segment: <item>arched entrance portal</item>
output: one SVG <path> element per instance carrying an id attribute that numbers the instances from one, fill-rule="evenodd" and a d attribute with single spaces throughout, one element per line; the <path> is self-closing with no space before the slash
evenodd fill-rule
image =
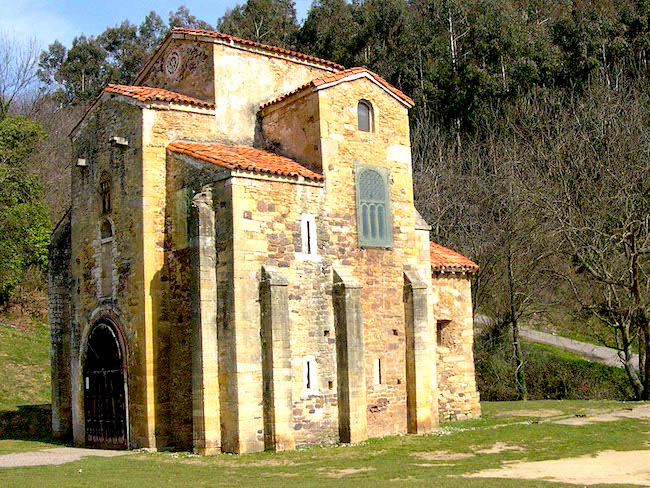
<path id="1" fill-rule="evenodd" d="M 84 384 L 85 437 L 86 445 L 95 447 L 110 448 L 127 448 L 127 414 L 125 380 L 126 370 L 125 356 L 116 331 L 108 322 L 99 322 L 90 332 L 85 353 L 83 378 Z"/>

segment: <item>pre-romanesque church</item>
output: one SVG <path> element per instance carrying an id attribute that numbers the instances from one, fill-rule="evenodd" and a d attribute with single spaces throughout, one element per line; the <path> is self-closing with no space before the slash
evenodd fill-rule
<path id="1" fill-rule="evenodd" d="M 373 436 L 434 431 L 439 421 L 480 415 L 472 353 L 473 329 L 469 277 L 477 265 L 457 253 L 430 242 L 429 229 L 414 207 L 408 113 L 414 101 L 366 68 L 345 68 L 326 60 L 209 31 L 174 28 L 131 85 L 108 85 L 71 132 L 74 154 L 71 209 L 54 232 L 51 249 L 50 314 L 52 340 L 53 428 L 57 435 L 70 435 L 78 445 L 191 449 L 199 453 L 283 450 L 309 445 L 358 442 Z"/>

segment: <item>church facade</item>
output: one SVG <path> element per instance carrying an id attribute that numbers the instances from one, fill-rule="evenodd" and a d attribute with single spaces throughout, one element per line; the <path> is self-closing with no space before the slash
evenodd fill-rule
<path id="1" fill-rule="evenodd" d="M 52 421 L 55 434 L 72 436 L 77 445 L 192 449 L 199 453 L 283 450 L 312 445 L 362 441 L 367 438 L 402 433 L 424 434 L 437 429 L 439 421 L 480 415 L 472 352 L 473 328 L 469 277 L 478 267 L 457 253 L 429 241 L 429 228 L 414 208 L 408 112 L 413 100 L 366 68 L 345 69 L 329 61 L 209 31 L 174 28 L 131 85 L 108 85 L 71 133 L 76 162 L 72 169 L 72 205 L 53 235 L 49 281 L 52 348 Z"/>

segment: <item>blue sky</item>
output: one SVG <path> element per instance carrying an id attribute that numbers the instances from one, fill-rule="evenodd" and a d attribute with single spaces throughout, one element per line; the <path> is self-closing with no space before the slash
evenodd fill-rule
<path id="1" fill-rule="evenodd" d="M 44 50 L 52 42 L 57 39 L 69 47 L 74 37 L 81 34 L 90 35 L 99 35 L 106 27 L 115 25 L 126 19 L 135 24 L 140 24 L 149 11 L 154 10 L 166 21 L 171 10 L 175 11 L 180 4 L 184 4 L 194 16 L 214 25 L 227 9 L 244 2 L 246 0 L 165 0 L 154 2 L 144 2 L 135 0 L 0 0 L 0 29 L 10 36 L 22 40 L 35 38 Z M 311 4 L 311 0 L 295 0 L 298 18 L 302 20 Z"/>

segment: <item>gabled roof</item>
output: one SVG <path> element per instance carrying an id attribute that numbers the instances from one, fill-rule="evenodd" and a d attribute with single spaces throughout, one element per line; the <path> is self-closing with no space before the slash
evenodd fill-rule
<path id="1" fill-rule="evenodd" d="M 344 69 L 344 67 L 334 62 L 294 51 L 274 46 L 267 45 L 214 31 L 199 29 L 178 27 L 174 27 L 162 42 L 155 52 L 136 76 L 134 83 L 140 82 L 142 77 L 158 55 L 165 47 L 170 39 L 175 38 L 181 38 L 204 40 L 213 40 L 232 45 L 255 49 L 262 54 L 267 54 L 273 56 L 286 56 L 300 61 L 322 66 L 324 68 L 336 71 Z"/>
<path id="2" fill-rule="evenodd" d="M 214 104 L 164 89 L 142 86 L 137 86 L 109 84 L 99 95 L 88 108 L 79 121 L 69 133 L 72 137 L 88 115 L 106 93 L 116 94 L 125 96 L 141 102 L 151 102 L 155 101 L 193 106 L 201 108 L 214 109 Z"/>
<path id="3" fill-rule="evenodd" d="M 352 81 L 361 78 L 366 78 L 370 80 L 406 106 L 410 108 L 414 106 L 413 100 L 378 75 L 364 67 L 354 67 L 345 70 L 323 76 L 323 77 L 315 79 L 280 97 L 263 105 L 261 109 L 271 106 L 305 90 L 311 89 L 315 91 L 339 84 L 340 83 Z"/>
<path id="4" fill-rule="evenodd" d="M 479 267 L 474 262 L 457 252 L 442 246 L 434 242 L 430 242 L 430 252 L 431 266 L 434 271 L 447 272 L 465 272 L 472 273 L 478 271 Z"/>
<path id="5" fill-rule="evenodd" d="M 323 176 L 308 169 L 291 159 L 266 151 L 249 147 L 228 146 L 219 144 L 195 143 L 179 141 L 168 144 L 167 149 L 174 152 L 187 155 L 222 167 L 283 176 L 303 177 L 311 180 L 320 181 L 324 180 Z"/>
<path id="6" fill-rule="evenodd" d="M 130 97 L 140 101 L 159 101 L 168 102 L 191 105 L 207 108 L 214 108 L 214 104 L 197 99 L 181 94 L 160 88 L 141 86 L 136 86 L 109 84 L 104 90 L 105 92 L 118 94 Z"/>

